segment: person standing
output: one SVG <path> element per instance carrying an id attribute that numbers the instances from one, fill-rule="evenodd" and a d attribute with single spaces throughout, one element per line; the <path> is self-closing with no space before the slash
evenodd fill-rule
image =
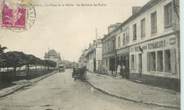
<path id="1" fill-rule="evenodd" d="M 116 76 L 121 74 L 121 66 L 119 64 L 117 67 L 117 72 Z"/>
<path id="2" fill-rule="evenodd" d="M 126 79 L 129 79 L 129 69 L 125 64 L 125 66 L 124 70 Z"/>
<path id="3" fill-rule="evenodd" d="M 123 78 L 125 78 L 125 73 L 126 75 L 125 70 L 125 64 L 123 64 L 121 70 L 122 79 Z"/>

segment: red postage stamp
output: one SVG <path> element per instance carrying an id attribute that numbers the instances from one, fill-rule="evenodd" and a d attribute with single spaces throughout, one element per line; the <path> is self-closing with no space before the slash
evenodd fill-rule
<path id="1" fill-rule="evenodd" d="M 20 6 L 15 9 L 13 9 L 9 6 L 6 4 L 4 4 L 2 12 L 2 26 L 5 27 L 21 28 L 25 28 L 26 19 L 26 15 L 27 11 L 26 7 Z"/>
<path id="2" fill-rule="evenodd" d="M 27 3 L 29 2 L 24 2 L 27 0 L 22 1 L 18 0 L 14 0 L 18 2 L 14 2 L 10 0 L 4 0 L 1 5 L 1 27 L 8 29 L 15 30 L 26 30 L 31 27 L 34 22 L 36 16 L 34 7 L 29 4 Z"/>

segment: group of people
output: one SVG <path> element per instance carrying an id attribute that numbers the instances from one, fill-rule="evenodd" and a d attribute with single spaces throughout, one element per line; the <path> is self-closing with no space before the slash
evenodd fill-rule
<path id="1" fill-rule="evenodd" d="M 118 65 L 117 68 L 117 74 L 121 75 L 123 77 L 121 78 L 125 78 L 129 79 L 129 70 L 127 66 L 123 64 L 124 65 Z"/>

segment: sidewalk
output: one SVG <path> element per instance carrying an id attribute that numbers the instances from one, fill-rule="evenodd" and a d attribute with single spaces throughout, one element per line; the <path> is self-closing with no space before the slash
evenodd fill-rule
<path id="1" fill-rule="evenodd" d="M 131 101 L 136 102 L 147 104 L 160 106 L 164 107 L 175 108 L 180 108 L 180 93 L 171 90 L 160 88 L 142 84 L 139 84 L 125 79 L 112 77 L 110 76 L 87 72 L 87 82 L 95 88 L 101 91 L 102 92 L 115 97 Z"/>
<path id="2" fill-rule="evenodd" d="M 13 93 L 25 87 L 30 86 L 37 82 L 50 76 L 56 73 L 55 71 L 50 73 L 49 73 L 39 77 L 29 80 L 22 80 L 14 82 L 16 84 L 14 85 L 4 89 L 0 90 L 0 98 L 4 97 Z"/>

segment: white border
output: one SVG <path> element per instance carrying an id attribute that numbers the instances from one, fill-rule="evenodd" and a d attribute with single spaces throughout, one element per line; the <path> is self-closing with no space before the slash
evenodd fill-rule
<path id="1" fill-rule="evenodd" d="M 180 51 L 181 57 L 181 74 L 180 72 L 181 76 L 181 98 L 180 96 L 181 100 L 181 110 L 184 110 L 184 103 L 183 105 L 184 101 L 184 98 L 183 100 L 184 94 L 183 95 L 184 90 L 184 84 L 183 86 L 184 82 L 184 79 L 183 81 L 184 76 L 183 72 L 184 70 L 183 66 L 184 62 L 184 38 L 183 37 L 184 33 L 184 29 L 183 31 L 184 27 L 183 29 L 184 21 L 184 12 L 183 14 L 184 10 L 183 8 L 184 4 L 184 0 L 180 0 L 180 36 L 181 42 L 180 40 L 181 51 L 180 49 L 181 53 Z"/>

